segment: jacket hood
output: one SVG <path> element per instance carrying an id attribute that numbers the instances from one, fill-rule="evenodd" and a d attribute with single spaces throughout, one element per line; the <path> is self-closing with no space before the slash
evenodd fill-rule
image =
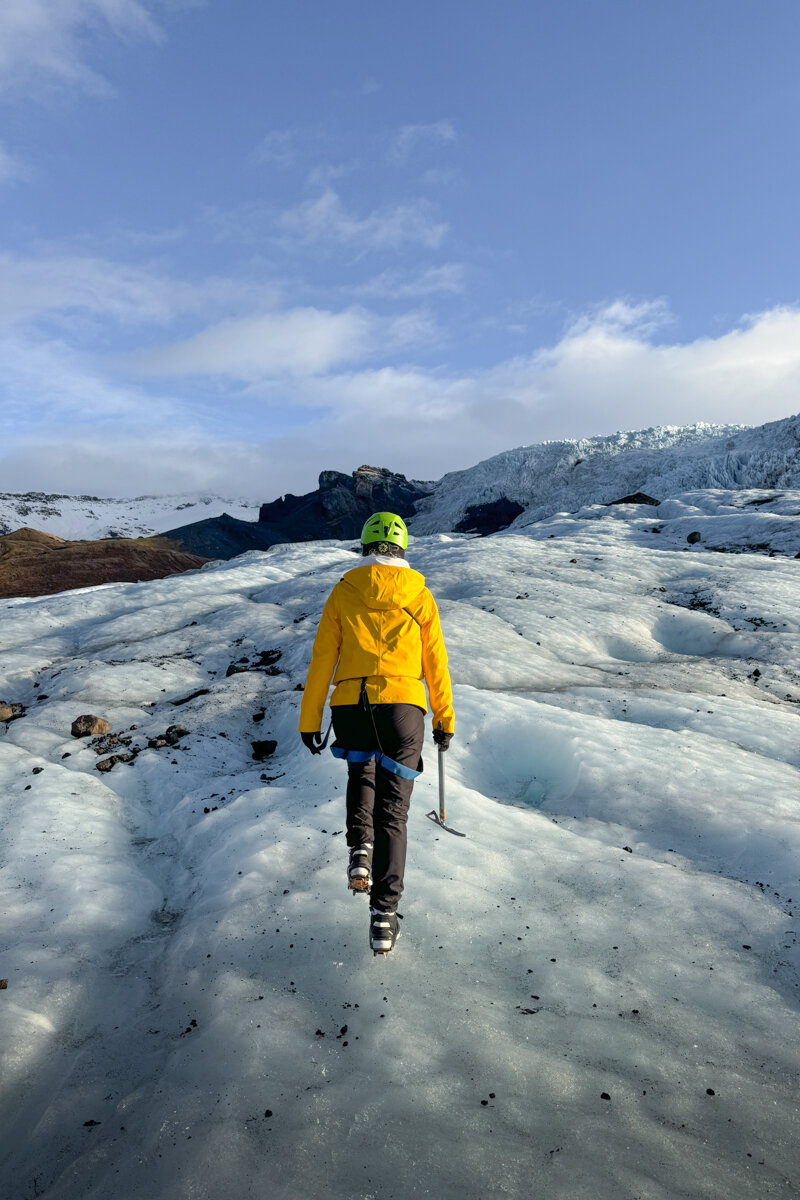
<path id="1" fill-rule="evenodd" d="M 403 608 L 417 598 L 425 587 L 425 578 L 421 573 L 411 568 L 399 569 L 393 565 L 374 564 L 361 566 L 348 571 L 344 576 L 342 581 L 346 586 L 354 588 L 368 608 L 375 610 L 387 610 Z"/>

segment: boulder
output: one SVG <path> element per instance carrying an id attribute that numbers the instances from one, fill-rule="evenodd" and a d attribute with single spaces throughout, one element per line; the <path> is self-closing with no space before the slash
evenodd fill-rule
<path id="1" fill-rule="evenodd" d="M 258 667 L 265 667 L 270 666 L 278 662 L 282 657 L 282 650 L 275 648 L 259 652 Z"/>
<path id="2" fill-rule="evenodd" d="M 110 731 L 110 725 L 108 721 L 103 718 L 88 714 L 80 716 L 73 721 L 71 728 L 71 735 L 76 738 L 106 734 Z"/>
<path id="3" fill-rule="evenodd" d="M 254 761 L 259 762 L 263 761 L 274 754 L 277 748 L 277 741 L 271 740 L 257 740 L 251 742 L 253 752 L 252 757 Z"/>
<path id="4" fill-rule="evenodd" d="M 116 763 L 128 763 L 133 761 L 135 756 L 132 752 L 115 754 L 96 763 L 96 770 L 104 773 L 112 770 Z"/>
<path id="5" fill-rule="evenodd" d="M 148 739 L 148 747 L 154 749 L 160 749 L 166 746 L 174 747 L 179 743 L 180 739 L 188 734 L 188 730 L 183 726 L 178 724 L 176 725 L 170 725 L 163 734 Z"/>
<path id="6" fill-rule="evenodd" d="M 690 544 L 695 544 L 701 542 L 702 538 L 700 532 L 696 531 L 691 531 L 687 537 L 686 541 Z"/>

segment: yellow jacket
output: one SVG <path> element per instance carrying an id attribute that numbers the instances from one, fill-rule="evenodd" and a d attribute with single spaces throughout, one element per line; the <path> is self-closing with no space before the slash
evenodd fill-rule
<path id="1" fill-rule="evenodd" d="M 323 711 L 332 677 L 335 685 L 330 705 L 358 704 L 362 679 L 366 679 L 368 697 L 371 704 L 410 703 L 427 711 L 426 683 L 435 727 L 440 721 L 446 733 L 454 730 L 452 695 L 445 648 L 436 605 L 421 573 L 407 567 L 377 563 L 358 567 L 347 572 L 327 598 L 316 636 L 300 712 L 299 731 L 314 732 L 321 730 Z"/>

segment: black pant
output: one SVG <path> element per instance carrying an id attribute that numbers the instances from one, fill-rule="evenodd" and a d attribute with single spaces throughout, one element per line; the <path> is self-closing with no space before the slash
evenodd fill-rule
<path id="1" fill-rule="evenodd" d="M 347 845 L 351 847 L 373 842 L 373 885 L 370 897 L 370 906 L 385 911 L 396 911 L 403 888 L 407 841 L 407 818 L 414 781 L 402 778 L 377 765 L 374 758 L 364 763 L 348 763 L 347 805 Z M 378 750 L 400 764 L 413 770 L 422 770 L 420 754 L 424 738 L 424 711 L 416 705 L 397 703 L 372 705 L 370 710 L 357 705 L 336 705 L 331 708 L 336 744 L 351 750 Z"/>

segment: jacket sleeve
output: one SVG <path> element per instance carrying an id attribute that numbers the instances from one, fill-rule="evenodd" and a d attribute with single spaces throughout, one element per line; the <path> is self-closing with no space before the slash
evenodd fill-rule
<path id="1" fill-rule="evenodd" d="M 426 588 L 423 595 L 423 606 L 414 615 L 419 622 L 422 640 L 422 659 L 424 679 L 427 686 L 434 728 L 441 722 L 444 731 L 453 733 L 454 729 L 454 713 L 452 703 L 452 691 L 446 650 L 436 604 L 430 591 Z"/>
<path id="2" fill-rule="evenodd" d="M 321 730 L 323 712 L 329 689 L 339 658 L 342 639 L 341 623 L 338 616 L 334 588 L 325 605 L 315 639 L 300 711 L 299 732 L 316 732 Z"/>

